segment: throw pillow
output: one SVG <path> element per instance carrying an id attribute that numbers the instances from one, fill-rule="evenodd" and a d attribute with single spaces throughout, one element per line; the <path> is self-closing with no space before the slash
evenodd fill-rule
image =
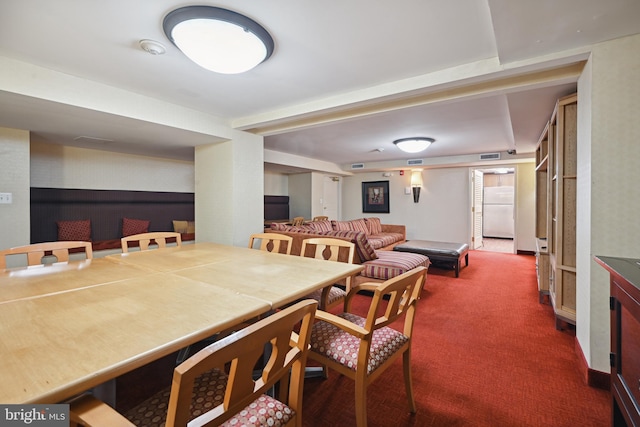
<path id="1" fill-rule="evenodd" d="M 186 221 L 172 220 L 173 226 L 173 231 L 182 234 L 187 233 L 188 226 L 188 222 Z"/>
<path id="2" fill-rule="evenodd" d="M 195 232 L 195 221 L 187 221 L 187 233 L 194 234 Z"/>
<path id="3" fill-rule="evenodd" d="M 122 233 L 123 237 L 129 236 L 134 234 L 147 233 L 150 221 L 146 220 L 137 219 L 123 218 L 122 227 Z"/>
<path id="4" fill-rule="evenodd" d="M 369 235 L 369 230 L 363 217 L 360 219 L 344 221 L 333 221 L 333 229 L 337 231 L 355 231 L 364 233 Z"/>
<path id="5" fill-rule="evenodd" d="M 91 222 L 88 220 L 74 220 L 56 221 L 58 230 L 58 241 L 91 241 Z"/>
<path id="6" fill-rule="evenodd" d="M 318 231 L 331 231 L 333 230 L 331 221 L 329 220 L 324 220 L 320 221 L 313 221 L 308 223 L 307 226 L 312 229 Z"/>
<path id="7" fill-rule="evenodd" d="M 361 232 L 357 232 L 349 230 L 335 230 L 330 232 L 326 232 L 325 235 L 331 237 L 341 237 L 348 238 L 354 243 L 356 247 L 356 251 L 361 261 L 363 262 L 375 259 L 377 259 L 377 255 L 374 249 L 371 247 L 365 234 Z"/>
<path id="8" fill-rule="evenodd" d="M 372 217 L 370 218 L 366 218 L 366 222 L 369 230 L 369 234 L 373 235 L 377 235 L 381 233 L 382 233 L 382 229 L 381 222 L 380 218 L 376 217 Z"/>

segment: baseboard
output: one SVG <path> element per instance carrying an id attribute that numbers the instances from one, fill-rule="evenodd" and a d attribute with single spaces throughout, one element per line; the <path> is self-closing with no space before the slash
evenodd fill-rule
<path id="1" fill-rule="evenodd" d="M 585 357 L 578 340 L 576 336 L 575 343 L 575 351 L 579 361 L 579 368 L 585 380 L 586 384 L 592 387 L 605 390 L 610 390 L 611 378 L 610 373 L 595 370 L 590 368 Z"/>
<path id="2" fill-rule="evenodd" d="M 519 255 L 535 255 L 535 251 L 523 250 L 518 250 L 515 252 Z"/>

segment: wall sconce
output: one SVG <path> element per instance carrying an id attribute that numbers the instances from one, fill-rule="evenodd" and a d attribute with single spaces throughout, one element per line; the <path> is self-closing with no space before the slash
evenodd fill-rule
<path id="1" fill-rule="evenodd" d="M 422 170 L 413 170 L 411 176 L 411 187 L 412 187 L 414 203 L 418 203 L 419 199 L 420 191 L 423 184 L 422 174 Z"/>

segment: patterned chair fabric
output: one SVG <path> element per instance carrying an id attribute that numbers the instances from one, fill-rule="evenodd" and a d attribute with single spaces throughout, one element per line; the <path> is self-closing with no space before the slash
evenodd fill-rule
<path id="1" fill-rule="evenodd" d="M 347 332 L 327 322 L 317 322 L 312 331 L 312 350 L 322 354 L 334 360 L 355 371 L 358 364 L 358 356 L 361 340 Z M 366 373 L 370 374 L 379 367 L 408 341 L 409 337 L 389 327 L 386 327 L 373 331 Z M 366 319 L 350 313 L 340 313 L 338 316 L 364 328 Z"/>

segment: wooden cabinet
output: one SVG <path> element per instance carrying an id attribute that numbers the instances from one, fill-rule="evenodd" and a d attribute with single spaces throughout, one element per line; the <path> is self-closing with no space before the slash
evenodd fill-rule
<path id="1" fill-rule="evenodd" d="M 546 242 L 549 266 L 548 270 L 538 268 L 539 291 L 541 295 L 548 294 L 556 316 L 556 325 L 559 329 L 563 321 L 575 325 L 576 317 L 576 216 L 577 162 L 577 94 L 558 99 L 552 115 L 539 141 L 536 154 L 536 236 L 539 242 Z"/>
<path id="2" fill-rule="evenodd" d="M 611 367 L 612 422 L 612 426 L 640 426 L 640 293 L 640 260 L 634 259 L 598 256 L 594 259 L 610 273 L 611 345 L 610 363 Z"/>
<path id="3" fill-rule="evenodd" d="M 549 262 L 548 239 L 548 223 L 550 220 L 549 165 L 550 161 L 549 148 L 549 123 L 548 123 L 538 143 L 536 151 L 536 219 L 535 229 L 536 241 L 536 270 L 539 295 L 539 301 L 543 303 L 545 295 L 549 295 Z"/>

